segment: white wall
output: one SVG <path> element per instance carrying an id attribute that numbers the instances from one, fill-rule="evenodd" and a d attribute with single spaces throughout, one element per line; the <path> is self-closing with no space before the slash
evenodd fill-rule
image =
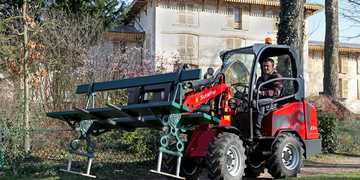
<path id="1" fill-rule="evenodd" d="M 193 12 L 198 19 L 198 24 L 192 25 L 182 25 L 177 23 L 178 13 L 180 10 L 170 8 L 159 5 L 156 9 L 156 54 L 161 56 L 172 57 L 177 54 L 177 34 L 190 34 L 198 36 L 198 41 L 199 54 L 198 63 L 201 68 L 205 69 L 210 66 L 213 67 L 218 67 L 222 64 L 218 57 L 220 51 L 225 49 L 225 38 L 238 38 L 243 39 L 241 46 L 246 46 L 251 45 L 254 43 L 264 42 L 265 37 L 272 36 L 275 42 L 276 33 L 273 32 L 273 19 L 269 17 L 251 16 L 247 15 L 242 18 L 247 21 L 249 26 L 247 30 L 238 30 L 231 28 L 226 28 L 226 22 L 228 15 L 225 14 L 225 7 L 220 8 L 219 13 L 214 12 L 217 7 L 213 6 L 207 5 L 207 11 L 201 11 Z"/>

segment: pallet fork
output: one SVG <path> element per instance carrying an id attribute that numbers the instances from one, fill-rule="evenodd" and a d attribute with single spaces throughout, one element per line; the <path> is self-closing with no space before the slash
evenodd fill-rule
<path id="1" fill-rule="evenodd" d="M 97 177 L 91 174 L 91 168 L 94 158 L 93 146 L 90 140 L 90 135 L 97 135 L 112 129 L 120 129 L 144 127 L 151 127 L 159 129 L 167 129 L 166 134 L 162 136 L 160 141 L 161 145 L 158 160 L 157 169 L 150 172 L 168 176 L 180 179 L 186 179 L 180 176 L 180 169 L 184 148 L 184 143 L 180 136 L 181 133 L 186 131 L 187 126 L 181 126 L 182 112 L 189 112 L 188 108 L 182 105 L 182 100 L 184 95 L 182 81 L 197 80 L 201 78 L 201 69 L 189 70 L 182 68 L 178 72 L 120 80 L 87 84 L 78 86 L 76 92 L 78 94 L 88 94 L 86 108 L 75 108 L 75 111 L 53 112 L 46 114 L 50 117 L 63 120 L 80 133 L 80 137 L 71 141 L 70 146 L 68 162 L 66 169 L 61 169 L 61 171 L 85 176 L 95 178 Z M 135 99 L 129 99 L 129 103 L 125 106 L 121 106 L 108 103 L 106 108 L 95 108 L 95 97 L 97 91 L 115 90 L 116 89 L 127 89 L 135 90 Z M 177 162 L 176 175 L 161 171 L 161 166 L 164 154 L 177 156 Z M 73 155 L 78 155 L 87 157 L 87 168 L 86 173 L 72 170 Z M 87 153 L 79 152 L 78 145 L 82 139 L 87 143 Z M 148 100 L 148 96 L 154 98 Z M 169 142 L 176 142 L 170 145 Z"/>

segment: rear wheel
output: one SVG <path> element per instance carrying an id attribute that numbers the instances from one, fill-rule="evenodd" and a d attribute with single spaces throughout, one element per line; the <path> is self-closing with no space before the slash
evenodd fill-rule
<path id="1" fill-rule="evenodd" d="M 208 168 L 209 178 L 216 180 L 222 179 L 227 180 L 237 180 L 241 179 L 244 174 L 246 156 L 245 155 L 245 150 L 243 146 L 243 143 L 237 135 L 231 133 L 223 132 L 218 135 L 214 140 L 214 141 L 209 144 L 208 153 L 206 161 Z"/>
<path id="2" fill-rule="evenodd" d="M 269 173 L 275 178 L 292 177 L 296 177 L 298 173 L 299 173 L 303 163 L 303 157 L 304 151 L 300 142 L 298 138 L 294 134 L 290 133 L 285 133 L 279 135 L 273 146 L 272 155 L 268 161 L 267 166 Z"/>

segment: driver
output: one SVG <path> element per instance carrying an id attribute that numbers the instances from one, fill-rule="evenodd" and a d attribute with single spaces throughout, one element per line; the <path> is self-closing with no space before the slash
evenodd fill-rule
<path id="1" fill-rule="evenodd" d="M 266 58 L 262 63 L 262 74 L 257 81 L 257 83 L 256 87 L 259 87 L 260 84 L 275 78 L 280 78 L 282 77 L 279 73 L 274 70 L 274 60 L 270 58 Z M 279 81 L 274 81 L 266 84 L 262 86 L 258 93 L 259 93 L 260 97 L 264 98 L 268 97 L 271 98 L 280 96 L 283 86 L 283 84 L 281 80 L 277 80 Z"/>
<path id="2" fill-rule="evenodd" d="M 257 81 L 256 87 L 258 88 L 260 84 L 273 79 L 282 77 L 279 73 L 274 70 L 274 60 L 270 58 L 266 58 L 261 64 L 262 68 L 262 74 Z M 275 98 L 280 96 L 283 86 L 283 84 L 281 80 L 277 80 L 266 84 L 262 86 L 261 87 L 258 91 L 260 98 Z M 256 137 L 260 137 L 261 135 L 261 123 L 263 116 L 260 112 L 258 116 L 258 118 L 255 118 L 256 120 L 254 128 L 254 133 Z"/>

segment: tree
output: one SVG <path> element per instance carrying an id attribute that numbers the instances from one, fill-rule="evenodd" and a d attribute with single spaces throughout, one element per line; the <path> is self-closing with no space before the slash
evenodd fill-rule
<path id="1" fill-rule="evenodd" d="M 338 49 L 339 45 L 339 37 L 338 14 L 338 0 L 325 0 L 325 7 L 326 29 L 325 35 L 324 54 L 324 75 L 323 84 L 324 94 L 336 98 L 337 94 L 337 85 L 338 79 L 337 75 L 338 71 L 339 51 Z"/>
<path id="2" fill-rule="evenodd" d="M 294 49 L 298 50 L 300 64 L 304 64 L 303 57 L 304 35 L 304 0 L 280 0 L 280 15 L 279 13 L 280 20 L 278 28 L 277 39 L 277 44 L 283 44 L 288 45 Z M 283 59 L 285 60 L 280 60 L 277 66 L 277 71 L 283 75 L 288 76 L 292 76 L 289 74 L 291 71 L 291 65 L 289 60 Z M 303 65 L 301 65 L 298 70 L 298 71 L 302 72 Z M 289 86 L 286 83 L 285 86 Z"/>
<path id="3" fill-rule="evenodd" d="M 29 154 L 30 150 L 30 133 L 29 135 L 30 127 L 30 101 L 29 97 L 30 93 L 30 80 L 34 71 L 36 71 L 37 62 L 41 59 L 39 54 L 36 49 L 39 47 L 33 38 L 40 31 L 41 28 L 35 20 L 35 16 L 40 8 L 39 1 L 28 1 L 10 1 L 3 4 L 0 15 L 2 19 L 0 23 L 0 37 L 2 40 L 0 43 L 0 51 L 1 67 L 11 74 L 11 78 L 16 85 L 22 88 L 21 96 L 21 109 L 24 140 L 24 151 Z"/>
<path id="4" fill-rule="evenodd" d="M 111 25 L 119 23 L 119 18 L 124 10 L 125 6 L 125 1 L 113 0 L 85 0 L 81 1 L 77 0 L 57 0 L 56 3 L 51 4 L 49 5 L 50 7 L 55 9 L 64 11 L 70 14 L 83 15 L 87 15 L 89 16 L 98 18 L 103 19 L 103 24 L 105 28 L 111 27 Z"/>
<path id="5" fill-rule="evenodd" d="M 291 47 L 299 50 L 300 60 L 301 64 L 303 61 L 303 57 L 304 35 L 304 6 L 305 0 L 280 0 L 280 13 L 279 15 L 280 19 L 277 36 L 278 36 L 277 40 L 278 44 L 283 44 L 288 45 Z"/>

